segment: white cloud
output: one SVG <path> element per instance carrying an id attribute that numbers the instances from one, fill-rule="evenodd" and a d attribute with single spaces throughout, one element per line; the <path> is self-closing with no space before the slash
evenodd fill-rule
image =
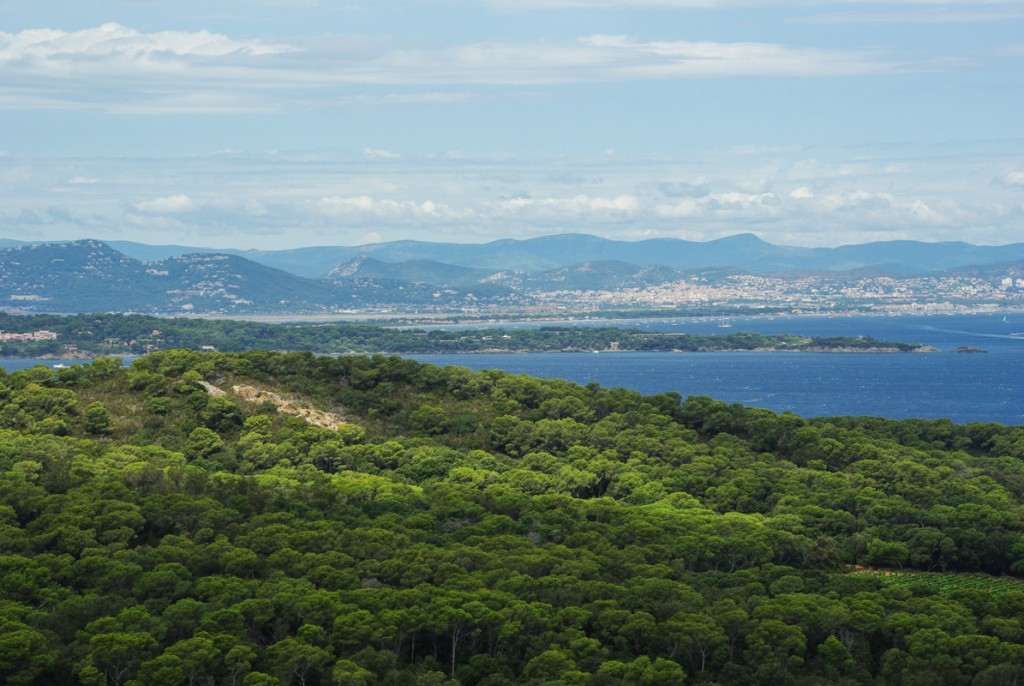
<path id="1" fill-rule="evenodd" d="M 268 210 L 264 204 L 255 200 L 249 200 L 243 203 L 244 211 L 252 217 L 261 217 L 265 216 L 269 213 Z"/>
<path id="2" fill-rule="evenodd" d="M 814 197 L 814 193 L 813 190 L 806 186 L 803 186 L 793 190 L 789 195 L 792 199 L 810 199 Z"/>
<path id="3" fill-rule="evenodd" d="M 697 199 L 687 199 L 677 203 L 659 205 L 654 209 L 658 216 L 669 218 L 680 218 L 707 215 L 742 217 L 762 219 L 779 214 L 779 198 L 774 194 L 769 192 L 753 194 L 731 191 L 730 192 L 712 193 Z"/>
<path id="4" fill-rule="evenodd" d="M 253 40 L 239 40 L 205 30 L 193 32 L 170 31 L 145 33 L 113 22 L 94 28 L 71 32 L 55 29 L 33 29 L 15 33 L 0 32 L 0 109 L 96 108 L 129 113 L 144 109 L 157 112 L 178 111 L 214 112 L 256 106 L 249 91 L 260 82 L 256 74 L 269 78 L 266 60 L 298 51 L 292 46 Z"/>
<path id="5" fill-rule="evenodd" d="M 598 34 L 581 38 L 571 43 L 522 44 L 498 43 L 465 45 L 434 53 L 416 52 L 401 55 L 401 59 L 419 62 L 422 78 L 432 82 L 471 83 L 546 84 L 580 82 L 651 80 L 722 76 L 842 76 L 895 71 L 901 67 L 880 59 L 874 53 L 806 48 L 793 48 L 775 44 L 750 42 L 734 43 L 679 41 L 639 42 L 628 37 Z M 380 79 L 405 78 L 394 55 L 380 62 Z"/>
<path id="6" fill-rule="evenodd" d="M 423 221 L 428 220 L 454 220 L 467 218 L 471 213 L 464 211 L 457 211 L 445 205 L 429 200 L 418 202 L 406 200 L 378 199 L 366 195 L 348 197 L 332 196 L 322 198 L 315 203 L 317 211 L 324 217 L 330 219 L 347 219 L 361 221 L 369 219 L 384 219 L 396 221 L 409 220 Z"/>
<path id="7" fill-rule="evenodd" d="M 1010 171 L 996 178 L 996 183 L 1008 188 L 1020 188 L 1024 189 L 1024 172 L 1018 171 Z"/>
<path id="8" fill-rule="evenodd" d="M 594 210 L 609 210 L 627 212 L 636 212 L 639 208 L 639 204 L 636 197 L 629 195 L 620 195 L 610 199 L 600 198 L 595 198 L 590 201 L 590 207 Z"/>
<path id="9" fill-rule="evenodd" d="M 341 216 L 353 212 L 368 212 L 373 210 L 375 206 L 374 200 L 368 196 L 363 195 L 355 197 L 327 197 L 323 198 L 317 202 L 317 207 L 324 215 L 331 216 Z"/>
<path id="10" fill-rule="evenodd" d="M 637 42 L 621 36 L 594 36 L 582 41 L 586 45 L 591 45 L 602 50 L 603 58 L 625 65 L 617 68 L 609 66 L 609 73 L 636 78 L 675 78 L 689 76 L 830 76 L 876 73 L 891 71 L 897 68 L 868 53 L 808 48 L 793 48 L 769 43 L 728 43 L 677 41 Z"/>
<path id="11" fill-rule="evenodd" d="M 362 153 L 364 158 L 370 159 L 393 160 L 401 158 L 399 154 L 391 150 L 370 148 L 364 148 Z"/>
<path id="12" fill-rule="evenodd" d="M 197 205 L 188 195 L 180 194 L 177 195 L 162 197 L 136 203 L 133 207 L 138 211 L 147 214 L 179 214 L 191 212 L 197 210 Z"/>
<path id="13" fill-rule="evenodd" d="M 263 97 L 253 94 L 228 90 L 217 92 L 208 91 L 200 92 L 171 91 L 159 92 L 151 90 L 136 98 L 129 96 L 122 98 L 116 95 L 114 101 L 101 105 L 108 113 L 123 115 L 158 115 L 183 113 L 198 114 L 223 114 L 244 111 L 250 113 L 264 113 L 276 110 L 277 106 Z M 47 100 L 26 106 L 11 106 L 18 109 L 64 107 L 73 104 L 68 101 Z M 0 98 L 0 108 L 4 100 Z"/>
<path id="14" fill-rule="evenodd" d="M 268 55 L 296 51 L 295 47 L 282 44 L 271 44 L 253 40 L 233 40 L 224 35 L 207 31 L 189 32 L 168 31 L 146 34 L 116 23 L 108 23 L 99 27 L 72 32 L 55 29 L 33 29 L 14 34 L 0 32 L 0 62 L 14 63 L 27 60 L 39 63 L 67 63 L 72 61 L 85 62 L 84 58 L 105 58 L 113 60 L 165 60 L 168 56 L 187 57 L 222 57 L 232 55 Z"/>
<path id="15" fill-rule="evenodd" d="M 848 214 L 855 216 L 858 222 L 867 223 L 873 219 L 889 226 L 956 224 L 958 222 L 976 221 L 978 217 L 960 207 L 957 202 L 947 199 L 931 199 L 909 196 L 897 196 L 888 192 L 873 192 L 860 189 L 835 193 L 821 197 L 819 206 L 822 210 L 839 215 Z"/>
<path id="16" fill-rule="evenodd" d="M 660 182 L 657 187 L 660 193 L 668 197 L 700 197 L 709 193 L 711 189 L 710 181 L 702 177 L 697 177 L 696 179 L 683 181 L 676 180 Z"/>
<path id="17" fill-rule="evenodd" d="M 672 204 L 664 204 L 660 205 L 656 208 L 656 212 L 660 217 L 671 218 L 684 218 L 694 216 L 701 212 L 701 204 L 699 200 L 688 199 Z"/>
<path id="18" fill-rule="evenodd" d="M 475 98 L 471 93 L 461 92 L 438 91 L 434 92 L 402 93 L 341 95 L 336 97 L 324 97 L 319 101 L 326 106 L 337 106 L 367 108 L 373 108 L 385 106 L 453 104 L 472 102 Z"/>
<path id="19" fill-rule="evenodd" d="M 475 96 L 464 92 L 445 92 L 442 88 L 473 85 L 532 85 L 745 76 L 790 77 L 844 76 L 889 73 L 913 68 L 913 62 L 890 60 L 873 52 L 791 47 L 773 43 L 689 41 L 640 41 L 624 36 L 594 35 L 566 41 L 468 43 L 434 48 L 394 46 L 357 37 L 297 45 L 234 38 L 210 31 L 144 33 L 116 23 L 70 33 L 52 28 L 0 34 L 0 109 L 92 108 L 121 113 L 141 113 L 263 111 L 285 108 L 337 107 L 466 102 Z M 352 93 L 352 88 L 382 86 L 417 89 L 406 93 Z"/>
<path id="20" fill-rule="evenodd" d="M 577 217 L 583 215 L 605 214 L 620 215 L 632 213 L 640 209 L 639 200 L 634 196 L 625 194 L 612 197 L 591 197 L 585 194 L 579 194 L 571 197 L 519 197 L 497 202 L 492 205 L 492 210 L 502 213 L 533 216 L 537 218 L 566 217 Z"/>
<path id="21" fill-rule="evenodd" d="M 574 221 L 583 220 L 600 223 L 606 221 L 619 222 L 643 211 L 642 203 L 636 196 L 627 194 L 612 196 L 593 196 L 579 194 L 567 197 L 518 197 L 501 200 L 486 200 L 478 198 L 467 198 L 465 204 L 455 205 L 430 199 L 420 201 L 404 200 L 366 195 L 322 197 L 314 203 L 317 214 L 328 221 L 339 220 L 355 224 L 378 222 L 389 225 L 396 223 L 418 223 L 466 226 L 502 226 L 515 221 L 522 228 L 546 226 L 571 226 Z"/>

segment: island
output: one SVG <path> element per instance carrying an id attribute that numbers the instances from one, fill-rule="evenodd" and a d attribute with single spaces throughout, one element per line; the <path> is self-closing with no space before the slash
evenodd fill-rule
<path id="1" fill-rule="evenodd" d="M 732 351 L 809 352 L 934 352 L 936 348 L 914 343 L 883 341 L 868 337 L 812 337 L 789 334 L 763 334 L 748 332 L 713 334 L 669 333 L 610 326 L 552 326 L 460 329 L 387 327 L 363 324 L 296 324 L 112 314 L 20 316 L 0 313 L 0 358 L 88 358 L 106 355 L 141 355 L 159 350 L 176 349 L 237 352 L 258 348 L 331 354 L 381 353 L 386 354 L 574 352 L 728 352 Z"/>

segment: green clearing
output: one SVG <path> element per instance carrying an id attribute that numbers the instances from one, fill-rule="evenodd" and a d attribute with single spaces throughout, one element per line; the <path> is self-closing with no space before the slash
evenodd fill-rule
<path id="1" fill-rule="evenodd" d="M 886 585 L 906 588 L 910 590 L 925 588 L 943 596 L 949 596 L 963 590 L 982 590 L 997 594 L 1003 594 L 1009 592 L 1024 592 L 1024 579 L 1005 576 L 994 576 L 983 574 L 963 574 L 940 572 L 928 572 L 908 570 L 897 571 L 889 570 L 863 570 L 855 573 L 876 577 Z"/>

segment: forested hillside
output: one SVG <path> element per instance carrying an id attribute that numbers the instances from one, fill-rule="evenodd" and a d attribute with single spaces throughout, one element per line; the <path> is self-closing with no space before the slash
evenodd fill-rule
<path id="1" fill-rule="evenodd" d="M 58 371 L 41 367 L 0 376 L 0 682 L 7 684 L 246 684 L 468 684 L 664 685 L 675 684 L 1012 684 L 1024 679 L 1024 585 L 1007 578 L 1024 571 L 1024 427 L 849 418 L 812 420 L 672 394 L 643 397 L 631 391 L 450 367 L 444 369 L 394 357 L 324 357 L 256 351 L 234 354 L 169 351 L 144 356 L 126 370 L 111 357 Z M 853 565 L 931 573 L 893 576 L 859 571 Z"/>

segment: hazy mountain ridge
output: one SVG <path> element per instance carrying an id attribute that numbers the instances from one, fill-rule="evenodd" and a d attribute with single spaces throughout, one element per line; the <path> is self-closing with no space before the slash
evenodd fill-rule
<path id="1" fill-rule="evenodd" d="M 0 250 L 0 305 L 20 312 L 130 312 L 172 314 L 235 314 L 363 311 L 394 308 L 448 312 L 476 310 L 507 311 L 538 305 L 592 309 L 594 302 L 622 302 L 625 307 L 653 301 L 647 294 L 662 287 L 657 303 L 682 303 L 691 287 L 722 287 L 717 299 L 729 298 L 763 303 L 807 290 L 800 280 L 811 277 L 835 298 L 847 285 L 867 296 L 893 290 L 889 284 L 865 286 L 864 279 L 899 279 L 926 296 L 937 278 L 977 279 L 991 294 L 1002 287 L 1018 290 L 1024 257 L 1008 262 L 1020 246 L 1003 246 L 998 263 L 933 270 L 907 279 L 904 264 L 853 268 L 844 272 L 813 269 L 806 259 L 799 269 L 769 273 L 769 282 L 748 269 L 709 265 L 684 269 L 658 264 L 639 264 L 622 259 L 588 260 L 537 271 L 464 266 L 425 258 L 392 263 L 364 253 L 335 266 L 324 278 L 307 278 L 234 254 L 202 252 L 169 257 L 158 261 L 141 261 L 95 239 L 62 243 L 28 244 Z M 558 251 L 576 255 L 571 246 L 581 245 L 582 256 L 609 242 L 599 238 L 568 235 L 534 240 L 538 263 L 547 261 Z M 716 249 L 731 245 L 739 256 L 770 253 L 774 247 L 748 234 L 721 240 Z M 947 248 L 972 256 L 989 254 L 976 246 L 951 244 L 931 252 L 933 263 L 951 260 Z M 888 261 L 893 250 L 906 254 L 906 243 L 881 245 L 876 254 Z M 949 291 L 956 298 L 977 290 Z M 513 254 L 500 245 L 493 254 Z M 770 295 L 761 282 L 774 284 Z M 745 295 L 736 295 L 742 281 Z M 561 293 L 577 293 L 567 300 Z M 480 252 L 489 246 L 474 246 Z"/>
<path id="2" fill-rule="evenodd" d="M 771 244 L 749 233 L 703 242 L 669 238 L 656 238 L 633 242 L 607 239 L 585 234 L 563 234 L 526 239 L 506 239 L 480 244 L 438 243 L 419 241 L 397 241 L 356 246 L 323 246 L 274 251 L 254 250 L 220 250 L 180 246 L 152 246 L 128 242 L 111 242 L 112 246 L 139 260 L 164 259 L 178 254 L 214 252 L 236 254 L 256 262 L 309 278 L 326 276 L 341 264 L 364 255 L 388 264 L 423 260 L 461 267 L 497 271 L 543 272 L 580 263 L 616 260 L 640 266 L 662 266 L 679 270 L 731 267 L 757 273 L 800 271 L 844 271 L 872 267 L 903 275 L 960 267 L 1024 260 L 1024 242 L 1000 246 L 981 246 L 960 242 L 885 241 L 828 248 L 809 248 Z"/>

